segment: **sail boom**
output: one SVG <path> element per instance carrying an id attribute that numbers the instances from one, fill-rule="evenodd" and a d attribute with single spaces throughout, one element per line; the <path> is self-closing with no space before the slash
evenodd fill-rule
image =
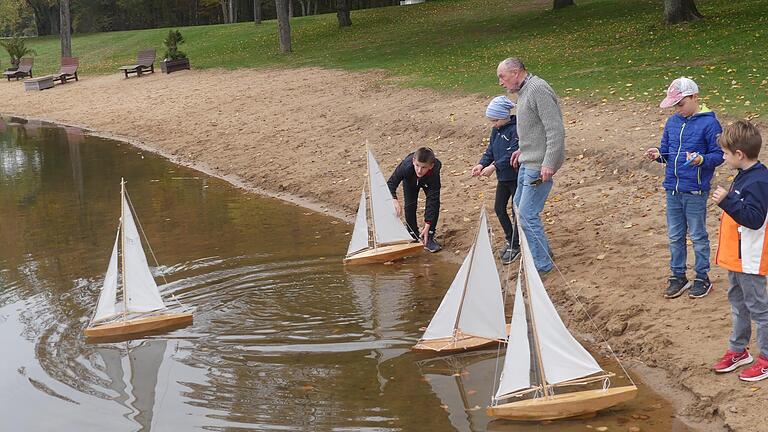
<path id="1" fill-rule="evenodd" d="M 611 372 L 607 372 L 597 376 L 590 376 L 582 378 L 579 378 L 554 384 L 553 387 L 561 387 L 573 385 L 581 385 L 599 381 L 609 378 L 613 377 L 617 374 Z"/>
<path id="2" fill-rule="evenodd" d="M 535 386 L 526 389 L 513 392 L 494 396 L 493 399 L 494 401 L 498 401 L 514 397 L 521 397 L 527 394 L 541 390 L 543 386 Z"/>

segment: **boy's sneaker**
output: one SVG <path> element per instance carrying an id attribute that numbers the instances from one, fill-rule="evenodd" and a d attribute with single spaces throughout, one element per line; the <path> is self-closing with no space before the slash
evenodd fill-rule
<path id="1" fill-rule="evenodd" d="M 505 242 L 505 246 L 504 247 L 499 249 L 498 252 L 498 254 L 499 258 L 503 260 L 504 255 L 511 247 L 510 243 L 509 242 Z"/>
<path id="2" fill-rule="evenodd" d="M 683 294 L 685 290 L 689 289 L 691 284 L 690 283 L 685 276 L 677 276 L 673 275 L 668 278 L 669 284 L 665 292 L 664 297 L 669 299 L 676 298 Z"/>
<path id="3" fill-rule="evenodd" d="M 502 264 L 506 265 L 512 263 L 520 254 L 520 250 L 518 249 L 508 248 L 504 253 L 501 258 L 501 260 Z"/>
<path id="4" fill-rule="evenodd" d="M 742 371 L 739 375 L 739 379 L 750 382 L 759 381 L 763 379 L 768 378 L 768 359 L 761 354 L 758 358 L 754 365 Z"/>
<path id="5" fill-rule="evenodd" d="M 434 235 L 429 235 L 428 234 L 427 241 L 424 247 L 431 253 L 435 253 L 441 250 L 442 246 L 437 243 L 434 238 Z"/>
<path id="6" fill-rule="evenodd" d="M 694 280 L 691 288 L 688 295 L 691 298 L 701 298 L 707 296 L 711 290 L 713 286 L 708 277 L 702 278 L 694 278 Z"/>
<path id="7" fill-rule="evenodd" d="M 728 350 L 726 352 L 720 360 L 713 366 L 713 370 L 718 373 L 724 373 L 732 371 L 743 365 L 751 363 L 753 359 L 747 348 L 742 352 L 738 353 Z"/>

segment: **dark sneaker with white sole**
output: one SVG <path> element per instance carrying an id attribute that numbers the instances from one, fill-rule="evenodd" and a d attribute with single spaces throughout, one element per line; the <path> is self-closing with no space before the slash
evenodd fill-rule
<path id="1" fill-rule="evenodd" d="M 707 277 L 703 278 L 695 278 L 689 292 L 688 296 L 691 298 L 701 298 L 707 296 L 710 292 L 713 286 L 713 285 Z"/>
<path id="2" fill-rule="evenodd" d="M 502 264 L 506 265 L 512 263 L 515 259 L 519 257 L 520 253 L 519 249 L 508 248 L 504 253 L 501 258 L 501 260 Z"/>
<path id="3" fill-rule="evenodd" d="M 434 235 L 429 235 L 428 234 L 427 241 L 424 247 L 431 253 L 435 253 L 441 250 L 442 246 L 437 243 L 434 238 Z"/>
<path id="4" fill-rule="evenodd" d="M 669 299 L 676 298 L 682 295 L 686 290 L 690 288 L 691 284 L 685 276 L 679 276 L 673 275 L 668 278 L 669 284 L 665 292 L 664 297 Z"/>
<path id="5" fill-rule="evenodd" d="M 503 260 L 504 254 L 509 250 L 511 246 L 509 242 L 506 242 L 504 247 L 499 249 L 498 252 L 498 254 L 499 258 Z"/>

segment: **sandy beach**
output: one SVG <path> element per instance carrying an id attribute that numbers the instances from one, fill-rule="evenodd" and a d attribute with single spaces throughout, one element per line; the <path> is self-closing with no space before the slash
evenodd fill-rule
<path id="1" fill-rule="evenodd" d="M 498 246 L 503 242 L 502 230 L 492 212 L 496 178 L 474 179 L 468 173 L 486 147 L 490 128 L 484 116 L 488 97 L 403 88 L 382 72 L 360 73 L 310 68 L 295 70 L 184 71 L 170 75 L 156 74 L 125 80 L 122 75 L 90 76 L 40 92 L 25 92 L 21 82 L 0 82 L 3 114 L 48 120 L 82 127 L 102 135 L 120 138 L 253 190 L 275 196 L 351 222 L 363 183 L 365 142 L 369 143 L 387 176 L 407 153 L 424 144 L 432 147 L 443 164 L 442 203 L 438 240 L 446 247 L 440 256 L 456 260 L 462 258 L 473 241 L 481 206 L 486 205 Z M 735 374 L 717 376 L 708 369 L 726 349 L 730 326 L 726 272 L 714 265 L 720 209 L 709 204 L 708 224 L 712 249 L 712 294 L 702 299 L 664 299 L 669 258 L 664 210 L 663 165 L 643 159 L 643 149 L 657 145 L 668 112 L 648 104 L 587 102 L 566 97 L 561 100 L 566 126 L 567 161 L 558 173 L 543 216 L 556 259 L 557 271 L 547 276 L 547 286 L 567 325 L 578 333 L 600 340 L 597 330 L 585 317 L 582 303 L 614 350 L 628 366 L 659 368 L 667 374 L 651 373 L 658 388 L 679 404 L 679 414 L 706 430 L 722 430 L 722 422 L 734 431 L 768 431 L 763 419 L 768 403 L 768 383 L 742 383 Z M 712 184 L 729 185 L 733 172 L 721 165 Z M 506 267 L 499 270 L 504 279 L 508 273 Z"/>

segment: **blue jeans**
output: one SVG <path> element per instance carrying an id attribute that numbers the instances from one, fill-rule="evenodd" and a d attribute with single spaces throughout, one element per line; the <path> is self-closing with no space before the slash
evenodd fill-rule
<path id="1" fill-rule="evenodd" d="M 728 277 L 729 281 L 728 298 L 731 305 L 732 319 L 732 332 L 729 342 L 729 349 L 734 352 L 742 352 L 749 344 L 751 336 L 751 325 L 753 320 L 756 324 L 758 345 L 763 356 L 768 356 L 768 293 L 766 289 L 766 277 L 761 275 L 749 274 L 728 271 Z"/>
<path id="2" fill-rule="evenodd" d="M 523 231 L 528 239 L 528 243 L 537 271 L 549 271 L 554 266 L 550 256 L 550 248 L 543 227 L 540 215 L 553 184 L 552 180 L 536 185 L 531 183 L 540 178 L 540 171 L 521 166 L 518 175 L 517 189 L 514 196 L 513 201 L 518 210 L 518 215 Z"/>
<path id="3" fill-rule="evenodd" d="M 666 210 L 670 255 L 670 268 L 674 275 L 682 276 L 686 274 L 687 251 L 686 238 L 687 232 L 693 243 L 693 248 L 695 256 L 694 270 L 698 278 L 706 277 L 710 269 L 710 244 L 706 227 L 706 210 L 707 194 L 678 193 L 666 190 L 667 206 Z"/>

